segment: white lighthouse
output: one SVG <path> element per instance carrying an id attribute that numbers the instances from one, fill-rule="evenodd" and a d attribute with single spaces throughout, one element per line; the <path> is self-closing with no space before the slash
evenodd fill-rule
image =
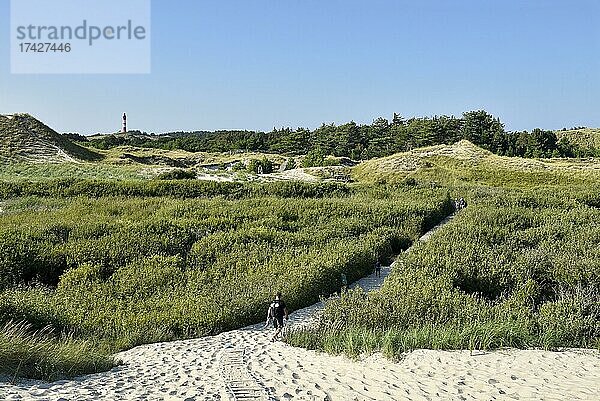
<path id="1" fill-rule="evenodd" d="M 122 122 L 122 133 L 126 133 L 127 131 L 127 118 L 126 113 L 123 113 Z"/>

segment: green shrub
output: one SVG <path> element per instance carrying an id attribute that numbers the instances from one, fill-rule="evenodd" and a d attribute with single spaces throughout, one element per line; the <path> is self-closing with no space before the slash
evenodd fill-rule
<path id="1" fill-rule="evenodd" d="M 275 183 L 271 185 L 198 186 L 194 183 L 149 181 L 146 187 L 134 183 L 120 184 L 81 181 L 51 185 L 47 188 L 62 194 L 95 193 L 105 186 L 112 194 L 126 192 L 129 197 L 77 197 L 53 199 L 32 197 L 13 201 L 11 214 L 0 215 L 0 266 L 4 274 L 0 296 L 0 321 L 26 321 L 38 330 L 48 326 L 54 327 L 58 343 L 68 332 L 74 340 L 100 344 L 108 351 L 115 351 L 141 344 L 214 334 L 261 321 L 274 291 L 282 291 L 291 310 L 299 309 L 340 290 L 342 272 L 352 281 L 370 273 L 375 260 L 388 258 L 406 248 L 422 233 L 421 229 L 442 218 L 450 203 L 445 190 L 414 188 L 375 193 L 338 184 Z M 160 193 L 166 184 L 182 189 L 203 191 L 201 198 L 139 197 L 139 193 Z M 218 193 L 225 188 L 235 189 L 238 193 L 208 197 L 207 193 Z"/>
<path id="2" fill-rule="evenodd" d="M 352 189 L 346 185 L 338 183 L 275 182 L 258 184 L 252 184 L 237 182 L 221 182 L 198 180 L 180 180 L 172 181 L 154 180 L 150 181 L 140 180 L 119 181 L 62 179 L 37 182 L 31 181 L 9 182 L 0 182 L 0 199 L 34 196 L 39 197 L 76 197 L 81 196 L 97 198 L 110 196 L 133 197 L 173 197 L 185 199 L 200 198 L 210 198 L 221 196 L 230 199 L 241 199 L 268 195 L 290 197 L 314 197 L 335 196 L 352 193 Z"/>
<path id="3" fill-rule="evenodd" d="M 193 180 L 197 178 L 196 171 L 193 170 L 176 169 L 161 173 L 156 177 L 159 180 Z"/>
<path id="4" fill-rule="evenodd" d="M 374 332 L 376 338 L 368 341 L 392 357 L 417 347 L 434 348 L 492 348 L 505 346 L 518 347 L 536 346 L 546 348 L 569 347 L 597 347 L 600 341 L 600 297 L 597 289 L 600 283 L 599 228 L 600 210 L 582 205 L 581 197 L 569 191 L 491 191 L 478 189 L 478 199 L 427 242 L 419 244 L 402 258 L 379 291 L 367 295 L 352 291 L 328 302 L 318 326 L 294 333 L 287 339 L 292 344 L 352 355 L 373 348 L 360 342 L 364 335 Z"/>
<path id="5" fill-rule="evenodd" d="M 255 159 L 250 162 L 247 168 L 248 171 L 257 174 L 268 174 L 272 173 L 274 168 L 273 164 L 270 160 L 265 157 L 261 158 L 263 159 L 257 160 Z"/>
<path id="6" fill-rule="evenodd" d="M 317 148 L 310 151 L 308 153 L 302 160 L 302 167 L 319 167 L 323 166 L 325 160 L 325 156 L 321 150 Z"/>

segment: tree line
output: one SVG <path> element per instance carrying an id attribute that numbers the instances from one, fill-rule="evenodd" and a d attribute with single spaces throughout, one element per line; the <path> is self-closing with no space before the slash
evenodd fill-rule
<path id="1" fill-rule="evenodd" d="M 136 131 L 124 136 L 111 135 L 87 141 L 90 146 L 101 149 L 108 149 L 124 145 L 172 150 L 179 149 L 194 152 L 252 151 L 293 155 L 313 154 L 346 157 L 356 160 L 364 160 L 410 150 L 419 147 L 442 144 L 451 144 L 464 139 L 500 155 L 534 158 L 555 157 L 583 157 L 600 155 L 600 150 L 581 148 L 564 137 L 560 141 L 554 131 L 539 129 L 517 132 L 507 132 L 500 119 L 483 110 L 465 112 L 461 117 L 449 116 L 437 116 L 406 119 L 395 113 L 391 121 L 384 118 L 377 118 L 370 124 L 359 125 L 353 121 L 342 125 L 324 124 L 312 131 L 305 128 L 275 128 L 269 132 L 243 130 L 178 132 L 159 135 L 150 135 Z"/>

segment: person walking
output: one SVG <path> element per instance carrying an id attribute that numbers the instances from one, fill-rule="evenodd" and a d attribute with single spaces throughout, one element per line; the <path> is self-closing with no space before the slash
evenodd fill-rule
<path id="1" fill-rule="evenodd" d="M 274 328 L 277 330 L 270 341 L 275 342 L 281 334 L 285 324 L 288 320 L 289 316 L 286 304 L 285 303 L 282 298 L 281 293 L 277 293 L 274 300 L 270 305 L 268 314 L 267 319 L 267 325 L 269 318 L 273 319 Z"/>
<path id="2" fill-rule="evenodd" d="M 381 277 L 381 264 L 379 260 L 378 258 L 375 264 L 375 276 L 377 277 Z"/>

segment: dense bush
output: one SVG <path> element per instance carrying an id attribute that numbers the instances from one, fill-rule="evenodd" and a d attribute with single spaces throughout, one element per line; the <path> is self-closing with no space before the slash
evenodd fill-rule
<path id="1" fill-rule="evenodd" d="M 156 179 L 163 180 L 178 180 L 189 179 L 191 180 L 196 179 L 197 175 L 195 171 L 191 170 L 179 169 L 175 169 L 159 174 Z"/>
<path id="2" fill-rule="evenodd" d="M 140 180 L 117 181 L 113 180 L 89 180 L 63 179 L 61 180 L 6 182 L 0 181 L 0 199 L 29 196 L 52 197 L 71 197 L 82 196 L 98 198 L 109 196 L 140 197 L 151 197 L 206 198 L 221 196 L 231 199 L 239 199 L 260 196 L 305 197 L 309 198 L 344 195 L 352 192 L 351 188 L 343 184 L 335 183 L 308 183 L 294 181 L 250 184 L 238 182 L 221 182 L 194 180 L 168 181 L 156 180 L 152 181 Z"/>
<path id="3" fill-rule="evenodd" d="M 320 149 L 317 148 L 312 150 L 303 158 L 302 163 L 302 167 L 320 167 L 324 165 L 325 156 Z"/>
<path id="4" fill-rule="evenodd" d="M 237 187 L 258 197 L 183 199 L 166 198 L 80 197 L 61 199 L 33 197 L 11 200 L 9 212 L 0 216 L 0 321 L 23 321 L 39 330 L 49 325 L 58 333 L 73 333 L 74 339 L 88 341 L 103 350 L 114 351 L 145 343 L 200 336 L 240 327 L 261 320 L 274 291 L 282 290 L 292 310 L 314 303 L 320 297 L 340 290 L 342 273 L 355 280 L 369 273 L 376 257 L 385 258 L 405 248 L 428 227 L 443 217 L 452 206 L 444 189 L 418 189 L 369 191 L 358 189 L 352 195 L 345 186 L 313 185 L 286 183 L 286 185 Z M 72 191 L 77 182 L 52 190 Z"/>
<path id="5" fill-rule="evenodd" d="M 264 156 L 262 159 L 258 160 L 255 159 L 250 162 L 247 168 L 250 172 L 257 174 L 269 174 L 273 172 L 274 168 L 273 162 L 272 162 Z"/>
<path id="6" fill-rule="evenodd" d="M 575 347 L 599 347 L 600 342 L 600 250 L 597 245 L 600 241 L 600 210 L 586 206 L 555 190 L 553 194 L 540 189 L 537 195 L 530 191 L 501 192 L 496 194 L 479 192 L 476 202 L 430 240 L 404 256 L 379 291 L 371 294 L 351 293 L 329 302 L 319 327 L 292 334 L 289 338 L 290 343 L 336 352 L 360 353 L 376 348 L 396 356 L 415 347 L 442 348 L 490 348 L 502 346 Z"/>

